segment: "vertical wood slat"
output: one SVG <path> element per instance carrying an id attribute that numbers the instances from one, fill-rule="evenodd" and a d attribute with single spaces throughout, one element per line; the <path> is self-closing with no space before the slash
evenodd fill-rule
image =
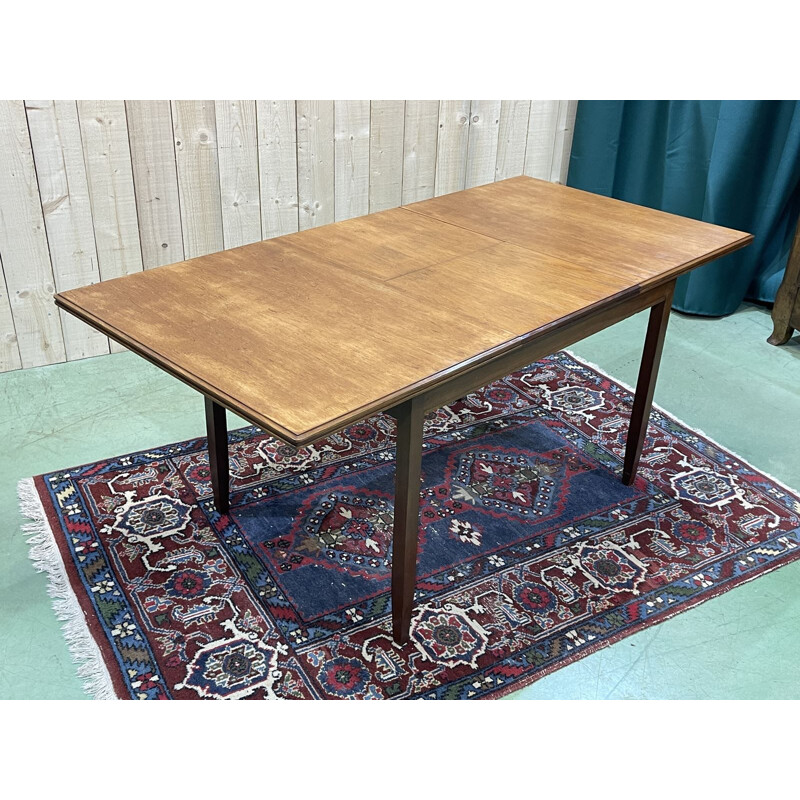
<path id="1" fill-rule="evenodd" d="M 504 100 L 501 104 L 501 109 L 499 125 L 498 146 L 495 173 L 495 180 L 502 180 L 524 174 L 525 157 L 530 109 L 530 100 Z"/>
<path id="2" fill-rule="evenodd" d="M 231 101 L 216 101 L 216 119 L 224 247 L 231 248 L 262 240 L 258 156 L 258 144 L 255 100 L 235 100 Z"/>
<path id="3" fill-rule="evenodd" d="M 224 245 L 216 130 L 215 103 L 211 101 L 173 100 L 172 108 L 181 220 L 185 258 L 192 258 L 222 250 Z"/>
<path id="4" fill-rule="evenodd" d="M 493 182 L 495 178 L 495 170 L 497 158 L 501 102 L 492 100 L 472 100 L 470 110 L 467 162 L 465 189 Z"/>
<path id="5" fill-rule="evenodd" d="M 371 102 L 370 117 L 369 192 L 369 212 L 375 212 L 396 207 L 402 204 L 405 101 L 379 101 Z"/>
<path id="6" fill-rule="evenodd" d="M 559 105 L 558 101 L 539 101 L 533 100 L 531 104 L 525 160 L 524 174 L 529 176 L 546 180 L 550 180 L 553 167 L 554 148 L 558 119 Z"/>
<path id="7" fill-rule="evenodd" d="M 335 218 L 334 169 L 334 101 L 296 101 L 297 123 L 297 146 L 299 229 L 303 230 L 333 222 Z"/>
<path id="8" fill-rule="evenodd" d="M 101 281 L 141 271 L 142 263 L 126 114 L 123 101 L 78 101 L 78 109 Z"/>
<path id="9" fill-rule="evenodd" d="M 19 348 L 5 279 L 3 271 L 2 259 L 0 256 L 0 372 L 4 372 L 18 369 L 22 366 L 19 352 Z"/>
<path id="10" fill-rule="evenodd" d="M 257 105 L 258 154 L 260 181 L 260 200 L 262 223 L 262 237 L 266 239 L 298 231 L 297 137 L 295 101 L 278 101 L 258 100 Z"/>
<path id="11" fill-rule="evenodd" d="M 562 184 L 566 184 L 568 175 L 569 160 L 572 144 L 578 101 L 560 100 L 557 127 L 555 138 L 553 164 L 549 180 Z"/>
<path id="12" fill-rule="evenodd" d="M 439 115 L 439 101 L 406 101 L 404 131 L 403 154 L 402 203 L 407 204 L 434 197 L 437 153 L 437 139 Z"/>
<path id="13" fill-rule="evenodd" d="M 442 100 L 440 104 L 435 185 L 435 196 L 462 190 L 465 188 L 469 132 L 469 122 L 470 102 L 463 100 Z"/>
<path id="14" fill-rule="evenodd" d="M 91 204 L 100 277 L 104 280 L 138 272 L 143 269 L 126 115 L 123 101 L 78 101 L 78 110 Z M 124 347 L 113 341 L 109 345 L 112 352 L 124 351 Z"/>
<path id="15" fill-rule="evenodd" d="M 21 365 L 26 368 L 65 361 L 66 356 L 60 318 L 52 298 L 55 287 L 28 127 L 23 101 L 1 100 L 0 105 L 0 252 Z M 12 368 L 16 363 L 6 320 L 4 333 L 6 356 Z"/>
<path id="16" fill-rule="evenodd" d="M 39 193 L 49 248 L 56 290 L 63 291 L 99 282 L 100 277 L 77 106 L 76 101 L 28 100 L 25 105 L 39 188 Z M 67 361 L 109 353 L 109 338 L 67 313 L 60 311 Z"/>
<path id="17" fill-rule="evenodd" d="M 168 100 L 150 101 L 126 101 L 126 109 L 143 265 L 145 269 L 177 262 L 184 258 L 171 106 Z"/>
<path id="18" fill-rule="evenodd" d="M 337 221 L 364 215 L 369 213 L 370 151 L 370 101 L 334 101 L 334 121 L 335 169 L 334 182 L 335 204 L 335 217 Z"/>

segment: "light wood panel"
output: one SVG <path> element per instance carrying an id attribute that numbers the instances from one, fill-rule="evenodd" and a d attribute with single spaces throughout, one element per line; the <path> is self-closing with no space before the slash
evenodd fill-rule
<path id="1" fill-rule="evenodd" d="M 123 101 L 78 101 L 78 108 L 91 205 L 99 270 L 102 281 L 142 271 L 143 266 L 139 236 L 126 115 Z M 122 349 L 119 343 L 111 341 L 110 350 L 117 353 Z"/>
<path id="2" fill-rule="evenodd" d="M 143 267 L 147 269 L 183 260 L 184 254 L 175 154 L 174 133 L 171 106 L 168 100 L 152 101 L 126 101 L 126 107 Z"/>
<path id="3" fill-rule="evenodd" d="M 501 110 L 501 101 L 473 100 L 470 108 L 469 131 L 465 188 L 470 188 L 494 181 L 498 148 L 499 125 Z"/>
<path id="4" fill-rule="evenodd" d="M 503 100 L 501 104 L 498 139 L 498 146 L 495 173 L 495 180 L 501 180 L 523 174 L 531 103 L 530 100 Z"/>
<path id="5" fill-rule="evenodd" d="M 439 112 L 439 101 L 406 101 L 404 134 L 402 203 L 406 204 L 434 197 L 435 185 Z"/>
<path id="6" fill-rule="evenodd" d="M 334 110 L 333 101 L 298 101 L 296 102 L 297 116 L 297 158 L 298 180 L 299 229 L 303 230 L 333 222 L 335 218 L 334 174 Z"/>
<path id="7" fill-rule="evenodd" d="M 525 177 L 520 177 L 243 247 L 58 295 L 59 302 L 217 401 L 293 444 L 306 443 L 377 411 L 391 408 L 555 330 L 564 330 L 651 290 L 660 291 L 680 273 L 750 243 L 751 235 Z M 546 250 L 539 250 L 539 240 L 524 240 L 533 231 L 550 231 Z M 598 253 L 596 261 L 584 259 L 589 250 Z M 638 270 L 628 264 L 634 254 Z"/>
<path id="8" fill-rule="evenodd" d="M 181 219 L 185 256 L 192 258 L 224 249 L 216 128 L 215 103 L 209 100 L 201 101 L 172 100 L 172 107 Z"/>
<path id="9" fill-rule="evenodd" d="M 99 282 L 100 278 L 78 114 L 75 101 L 45 101 L 26 101 L 25 105 L 39 187 L 39 195 L 44 219 L 56 289 L 62 291 Z M 72 360 L 109 353 L 109 343 L 106 337 L 68 314 L 61 312 L 61 325 L 64 338 L 66 359 Z"/>
<path id="10" fill-rule="evenodd" d="M 467 171 L 467 158 L 469 138 L 470 100 L 442 100 L 440 104 L 438 130 L 435 187 L 434 196 L 464 190 Z"/>
<path id="11" fill-rule="evenodd" d="M 9 298 L 3 271 L 2 261 L 0 258 L 0 372 L 20 369 L 21 365 L 19 350 Z"/>
<path id="12" fill-rule="evenodd" d="M 577 110 L 577 101 L 560 100 L 559 104 L 554 141 L 554 148 L 550 174 L 548 180 L 566 185 L 569 165 L 569 155 L 571 151 L 572 141 Z"/>
<path id="13" fill-rule="evenodd" d="M 335 220 L 345 220 L 369 213 L 370 149 L 370 101 L 334 101 L 335 127 L 334 135 L 335 147 L 335 174 L 334 178 L 335 204 Z"/>
<path id="14" fill-rule="evenodd" d="M 531 104 L 528 135 L 526 147 L 524 174 L 536 178 L 549 180 L 552 173 L 558 122 L 559 106 L 559 101 L 538 101 L 534 100 Z"/>
<path id="15" fill-rule="evenodd" d="M 262 239 L 260 200 L 256 113 L 255 100 L 236 100 L 232 101 L 216 101 L 216 120 L 224 247 L 231 248 L 258 241 Z"/>
<path id="16" fill-rule="evenodd" d="M 403 154 L 405 118 L 405 101 L 372 101 L 371 105 L 369 166 L 370 170 L 369 191 L 369 212 L 376 212 L 399 206 L 402 202 L 403 174 L 404 159 Z"/>
<path id="17" fill-rule="evenodd" d="M 55 287 L 25 110 L 23 101 L 0 101 L 0 254 L 13 317 L 21 366 L 30 367 L 64 361 L 66 356 L 59 313 L 52 302 Z"/>
<path id="18" fill-rule="evenodd" d="M 92 101 L 41 101 L 20 101 L 3 101 L 1 161 L 12 178 L 0 186 L 0 213 L 5 221 L 6 241 L 0 252 L 0 371 L 105 353 L 105 339 L 64 315 L 52 311 L 51 291 L 165 265 L 242 244 L 308 229 L 342 219 L 390 209 L 493 179 L 489 168 L 494 157 L 494 177 L 502 179 L 532 170 L 550 180 L 566 181 L 576 101 L 534 101 L 537 111 L 531 122 L 530 100 L 500 102 L 486 101 L 392 100 L 342 101 L 336 113 L 333 101 L 257 100 L 226 101 L 166 100 Z M 408 259 L 409 253 L 384 251 L 383 264 Z"/>
<path id="19" fill-rule="evenodd" d="M 297 144 L 296 110 L 294 101 L 265 100 L 257 102 L 258 149 L 262 227 L 262 238 L 266 239 L 298 231 Z"/>
<path id="20" fill-rule="evenodd" d="M 101 280 L 127 275 L 143 270 L 137 212 L 125 108 L 123 101 L 82 101 L 78 101 L 78 108 Z"/>

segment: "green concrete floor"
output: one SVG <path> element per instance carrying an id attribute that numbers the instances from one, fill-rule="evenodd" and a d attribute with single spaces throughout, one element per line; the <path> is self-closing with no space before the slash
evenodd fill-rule
<path id="1" fill-rule="evenodd" d="M 47 576 L 35 572 L 28 560 L 16 495 L 18 479 L 204 434 L 202 401 L 193 391 L 129 352 L 0 375 L 0 698 L 86 699 L 46 592 Z M 612 699 L 800 698 L 800 562 L 793 563 L 583 659 L 508 697 L 512 699 Z M 691 426 L 696 427 L 788 485 L 800 489 L 800 336 L 778 349 L 764 342 L 772 328 L 767 310 L 744 304 L 736 314 L 718 321 L 672 314 L 655 401 Z M 642 313 L 572 347 L 573 351 L 628 384 L 634 383 L 647 319 Z"/>

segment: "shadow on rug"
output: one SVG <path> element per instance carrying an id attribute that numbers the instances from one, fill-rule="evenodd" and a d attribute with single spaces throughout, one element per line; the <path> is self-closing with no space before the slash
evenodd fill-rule
<path id="1" fill-rule="evenodd" d="M 218 515 L 212 503 L 205 438 L 174 444 L 22 481 L 20 493 L 36 568 L 49 571 L 56 610 L 90 693 L 99 698 L 484 698 L 512 691 L 572 661 L 800 556 L 800 500 L 793 492 L 667 415 L 654 409 L 636 484 L 628 488 L 619 481 L 632 396 L 607 376 L 562 351 L 428 416 L 424 451 L 418 579 L 410 642 L 401 648 L 391 641 L 390 596 L 394 420 L 379 415 L 308 447 L 293 449 L 251 428 L 230 432 L 232 502 L 230 515 Z"/>

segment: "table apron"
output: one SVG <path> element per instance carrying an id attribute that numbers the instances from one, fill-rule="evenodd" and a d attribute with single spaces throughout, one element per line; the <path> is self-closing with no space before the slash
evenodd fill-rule
<path id="1" fill-rule="evenodd" d="M 493 381 L 506 376 L 515 371 L 643 310 L 653 307 L 671 296 L 675 280 L 625 299 L 603 309 L 583 314 L 573 321 L 560 326 L 492 359 L 477 365 L 415 396 L 426 412 L 450 403 Z M 401 407 L 409 402 L 411 397 L 384 412 L 396 417 Z"/>

